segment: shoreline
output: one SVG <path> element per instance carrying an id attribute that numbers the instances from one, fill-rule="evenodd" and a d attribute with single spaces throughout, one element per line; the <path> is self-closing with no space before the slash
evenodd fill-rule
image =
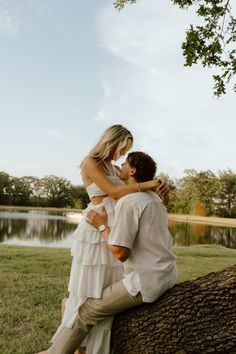
<path id="1" fill-rule="evenodd" d="M 8 206 L 0 205 L 0 210 L 27 210 L 32 210 L 47 211 L 51 211 L 68 212 L 75 212 L 80 213 L 84 210 L 83 209 L 69 208 L 65 208 L 47 207 L 40 207 L 22 206 Z"/>
<path id="2" fill-rule="evenodd" d="M 223 226 L 236 228 L 236 218 L 229 218 L 213 217 L 199 216 L 195 215 L 179 214 L 168 214 L 168 220 L 173 221 L 184 222 L 197 223 L 210 225 L 217 226 Z M 0 210 L 29 210 L 50 211 L 69 212 L 82 213 L 84 209 L 70 208 L 64 208 L 46 207 L 42 207 L 20 206 L 8 206 L 0 205 Z"/>
<path id="3" fill-rule="evenodd" d="M 194 215 L 174 214 L 168 214 L 168 220 L 172 221 L 185 222 L 195 223 L 204 224 L 215 226 L 224 226 L 229 227 L 236 228 L 236 219 L 230 218 L 210 217 L 200 216 Z"/>

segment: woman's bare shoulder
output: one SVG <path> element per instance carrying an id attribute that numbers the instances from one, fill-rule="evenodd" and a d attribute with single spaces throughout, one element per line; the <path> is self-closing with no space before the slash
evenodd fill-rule
<path id="1" fill-rule="evenodd" d="M 92 183 L 93 181 L 92 177 L 94 170 L 97 166 L 97 162 L 93 157 L 88 155 L 88 156 L 85 157 L 81 165 L 81 174 L 84 185 L 86 186 Z"/>
<path id="2" fill-rule="evenodd" d="M 83 161 L 82 166 L 84 168 L 97 165 L 98 164 L 97 160 L 93 157 L 89 155 L 85 157 Z"/>

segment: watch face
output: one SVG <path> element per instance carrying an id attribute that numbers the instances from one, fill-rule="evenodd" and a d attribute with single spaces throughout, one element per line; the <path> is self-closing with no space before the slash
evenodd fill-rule
<path id="1" fill-rule="evenodd" d="M 103 232 L 106 228 L 106 226 L 104 225 L 100 225 L 98 228 L 100 232 Z"/>

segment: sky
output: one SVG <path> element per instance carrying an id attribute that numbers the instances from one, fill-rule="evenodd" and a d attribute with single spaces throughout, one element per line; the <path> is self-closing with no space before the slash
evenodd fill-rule
<path id="1" fill-rule="evenodd" d="M 192 10 L 184 11 L 165 0 L 141 0 L 119 12 L 114 8 L 112 0 L 91 1 L 71 0 L 0 0 L 0 170 L 17 177 L 54 175 L 68 179 L 74 184 L 82 184 L 78 166 L 107 127 L 113 124 L 122 124 L 132 131 L 135 141 L 133 150 L 145 151 L 157 161 L 159 172 L 167 174 L 173 179 L 183 177 L 185 169 L 210 170 L 216 173 L 229 168 L 236 172 L 236 145 L 235 94 L 230 87 L 227 94 L 219 99 L 213 96 L 212 70 L 203 68 L 199 65 L 189 68 L 185 67 L 181 47 L 189 24 L 199 22 Z"/>

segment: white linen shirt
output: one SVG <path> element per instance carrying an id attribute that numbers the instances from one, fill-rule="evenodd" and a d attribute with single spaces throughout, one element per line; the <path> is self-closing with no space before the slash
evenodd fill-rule
<path id="1" fill-rule="evenodd" d="M 133 193 L 123 197 L 117 202 L 114 221 L 108 241 L 110 245 L 122 246 L 131 249 L 131 253 L 128 259 L 123 263 L 124 267 L 124 273 L 123 284 L 131 295 L 135 296 L 140 290 L 144 302 L 153 302 L 167 290 L 175 285 L 177 281 L 177 272 L 175 258 L 172 252 L 172 238 L 169 232 L 167 224 L 167 212 L 160 199 L 153 191 Z"/>

